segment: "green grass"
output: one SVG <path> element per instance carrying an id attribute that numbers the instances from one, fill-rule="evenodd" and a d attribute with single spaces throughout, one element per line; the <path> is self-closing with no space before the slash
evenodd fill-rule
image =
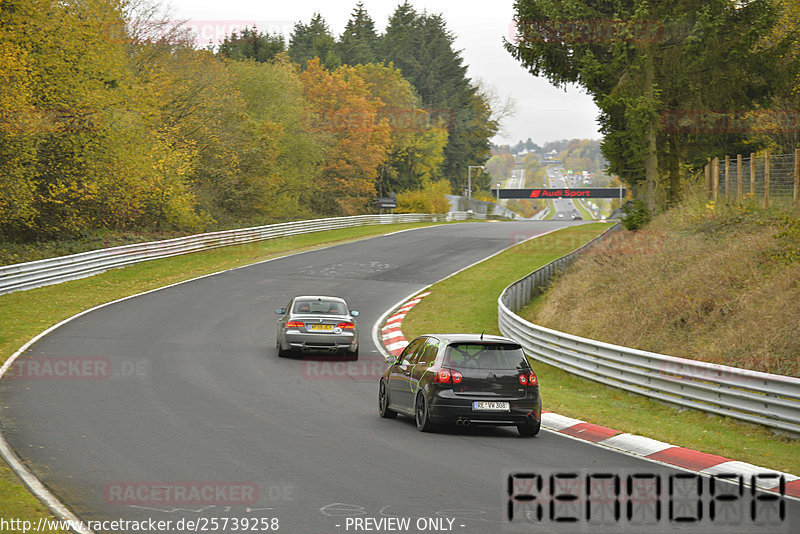
<path id="1" fill-rule="evenodd" d="M 582 200 L 576 199 L 572 202 L 581 215 L 584 220 L 593 220 L 595 219 L 594 215 L 590 212 Z"/>
<path id="2" fill-rule="evenodd" d="M 408 224 L 365 226 L 339 230 L 313 233 L 229 247 L 142 263 L 114 270 L 91 277 L 55 285 L 0 296 L 0 365 L 20 347 L 37 334 L 60 321 L 89 308 L 127 296 L 204 275 L 293 253 L 383 234 L 394 231 L 431 225 L 414 223 Z M 0 462 L 0 518 L 37 521 L 41 516 L 50 517 L 49 511 L 21 483 L 5 462 Z"/>
<path id="3" fill-rule="evenodd" d="M 647 398 L 630 394 L 570 375 L 554 367 L 534 361 L 535 371 L 539 377 L 544 409 L 616 429 L 766 467 L 792 473 L 800 473 L 800 457 L 796 440 L 774 434 L 766 428 L 700 412 L 673 407 Z M 403 324 L 404 334 L 409 340 L 422 333 L 444 332 L 475 332 L 498 333 L 496 305 L 497 298 L 507 285 L 552 260 L 569 252 L 607 227 L 606 223 L 592 223 L 562 230 L 519 245 L 433 286 L 430 294 L 408 313 Z"/>
<path id="4" fill-rule="evenodd" d="M 548 211 L 542 220 L 552 220 L 556 216 L 557 210 L 555 203 L 553 199 L 546 199 L 546 208 Z M 546 168 L 542 169 L 543 177 L 543 183 L 545 184 L 544 188 L 551 188 L 552 186 Z"/>
<path id="5" fill-rule="evenodd" d="M 557 209 L 553 200 L 549 198 L 546 202 L 547 204 L 547 208 L 548 212 L 543 218 L 543 220 L 552 220 L 555 216 L 557 212 Z"/>

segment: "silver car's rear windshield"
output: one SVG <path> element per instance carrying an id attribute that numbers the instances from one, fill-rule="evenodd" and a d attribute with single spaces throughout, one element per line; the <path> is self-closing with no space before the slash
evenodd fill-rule
<path id="1" fill-rule="evenodd" d="M 339 314 L 346 314 L 347 311 L 343 302 L 326 300 L 297 300 L 293 307 L 292 312 L 296 314 L 306 313 Z"/>
<path id="2" fill-rule="evenodd" d="M 488 343 L 452 343 L 445 349 L 444 365 L 453 368 L 496 369 L 526 369 L 530 366 L 520 346 L 516 344 Z"/>

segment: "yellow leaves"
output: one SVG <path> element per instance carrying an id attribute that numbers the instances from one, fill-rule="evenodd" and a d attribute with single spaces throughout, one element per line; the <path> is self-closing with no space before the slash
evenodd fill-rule
<path id="1" fill-rule="evenodd" d="M 449 202 L 445 196 L 451 192 L 451 186 L 448 180 L 442 180 L 435 182 L 424 180 L 422 189 L 402 192 L 397 195 L 398 205 L 398 211 L 408 213 L 444 213 L 448 211 L 449 207 Z"/>
<path id="2" fill-rule="evenodd" d="M 330 135 L 332 139 L 328 157 L 324 164 L 322 189 L 348 196 L 365 197 L 372 196 L 375 192 L 373 180 L 379 165 L 385 161 L 391 141 L 389 122 L 380 118 L 379 111 L 384 103 L 369 94 L 366 83 L 353 68 L 346 67 L 330 72 L 321 67 L 319 58 L 308 61 L 307 70 L 300 75 L 305 94 L 313 114 L 312 128 L 319 133 Z"/>

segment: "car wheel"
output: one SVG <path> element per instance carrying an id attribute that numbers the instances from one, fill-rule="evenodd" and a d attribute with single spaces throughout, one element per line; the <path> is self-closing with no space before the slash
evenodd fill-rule
<path id="1" fill-rule="evenodd" d="M 417 429 L 421 432 L 427 432 L 431 430 L 432 426 L 429 416 L 428 403 L 423 393 L 419 392 L 416 398 L 415 405 L 415 420 Z"/>
<path id="2" fill-rule="evenodd" d="M 379 406 L 379 413 L 382 418 L 394 418 L 397 416 L 397 412 L 389 408 L 389 401 L 388 392 L 387 388 L 386 381 L 382 379 L 379 384 L 379 392 L 378 396 Z"/>
<path id="3" fill-rule="evenodd" d="M 526 423 L 520 424 L 516 426 L 521 437 L 531 437 L 535 436 L 539 433 L 541 425 L 541 421 L 536 421 L 530 424 Z"/>
<path id="4" fill-rule="evenodd" d="M 281 346 L 279 342 L 277 345 L 278 352 L 278 356 L 282 358 L 286 358 L 286 357 L 290 356 L 291 352 L 288 350 L 284 350 Z"/>
<path id="5" fill-rule="evenodd" d="M 346 353 L 350 360 L 358 360 L 359 356 L 359 351 L 358 346 L 355 351 L 349 352 Z"/>

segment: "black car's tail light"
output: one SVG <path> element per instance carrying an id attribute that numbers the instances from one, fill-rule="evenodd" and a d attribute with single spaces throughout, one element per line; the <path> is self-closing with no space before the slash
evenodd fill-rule
<path id="1" fill-rule="evenodd" d="M 435 372 L 434 383 L 451 384 L 456 384 L 460 383 L 463 379 L 463 375 L 459 371 L 446 368 L 443 368 Z"/>
<path id="2" fill-rule="evenodd" d="M 533 371 L 521 374 L 520 374 L 518 378 L 521 385 L 526 386 L 535 387 L 533 386 L 538 386 L 538 379 L 534 372 Z"/>
<path id="3" fill-rule="evenodd" d="M 337 327 L 342 329 L 343 330 L 354 330 L 355 328 L 354 324 L 351 322 L 342 322 L 337 324 Z"/>
<path id="4" fill-rule="evenodd" d="M 301 328 L 305 326 L 303 322 L 301 321 L 291 320 L 286 322 L 285 326 L 287 327 L 285 328 Z"/>

